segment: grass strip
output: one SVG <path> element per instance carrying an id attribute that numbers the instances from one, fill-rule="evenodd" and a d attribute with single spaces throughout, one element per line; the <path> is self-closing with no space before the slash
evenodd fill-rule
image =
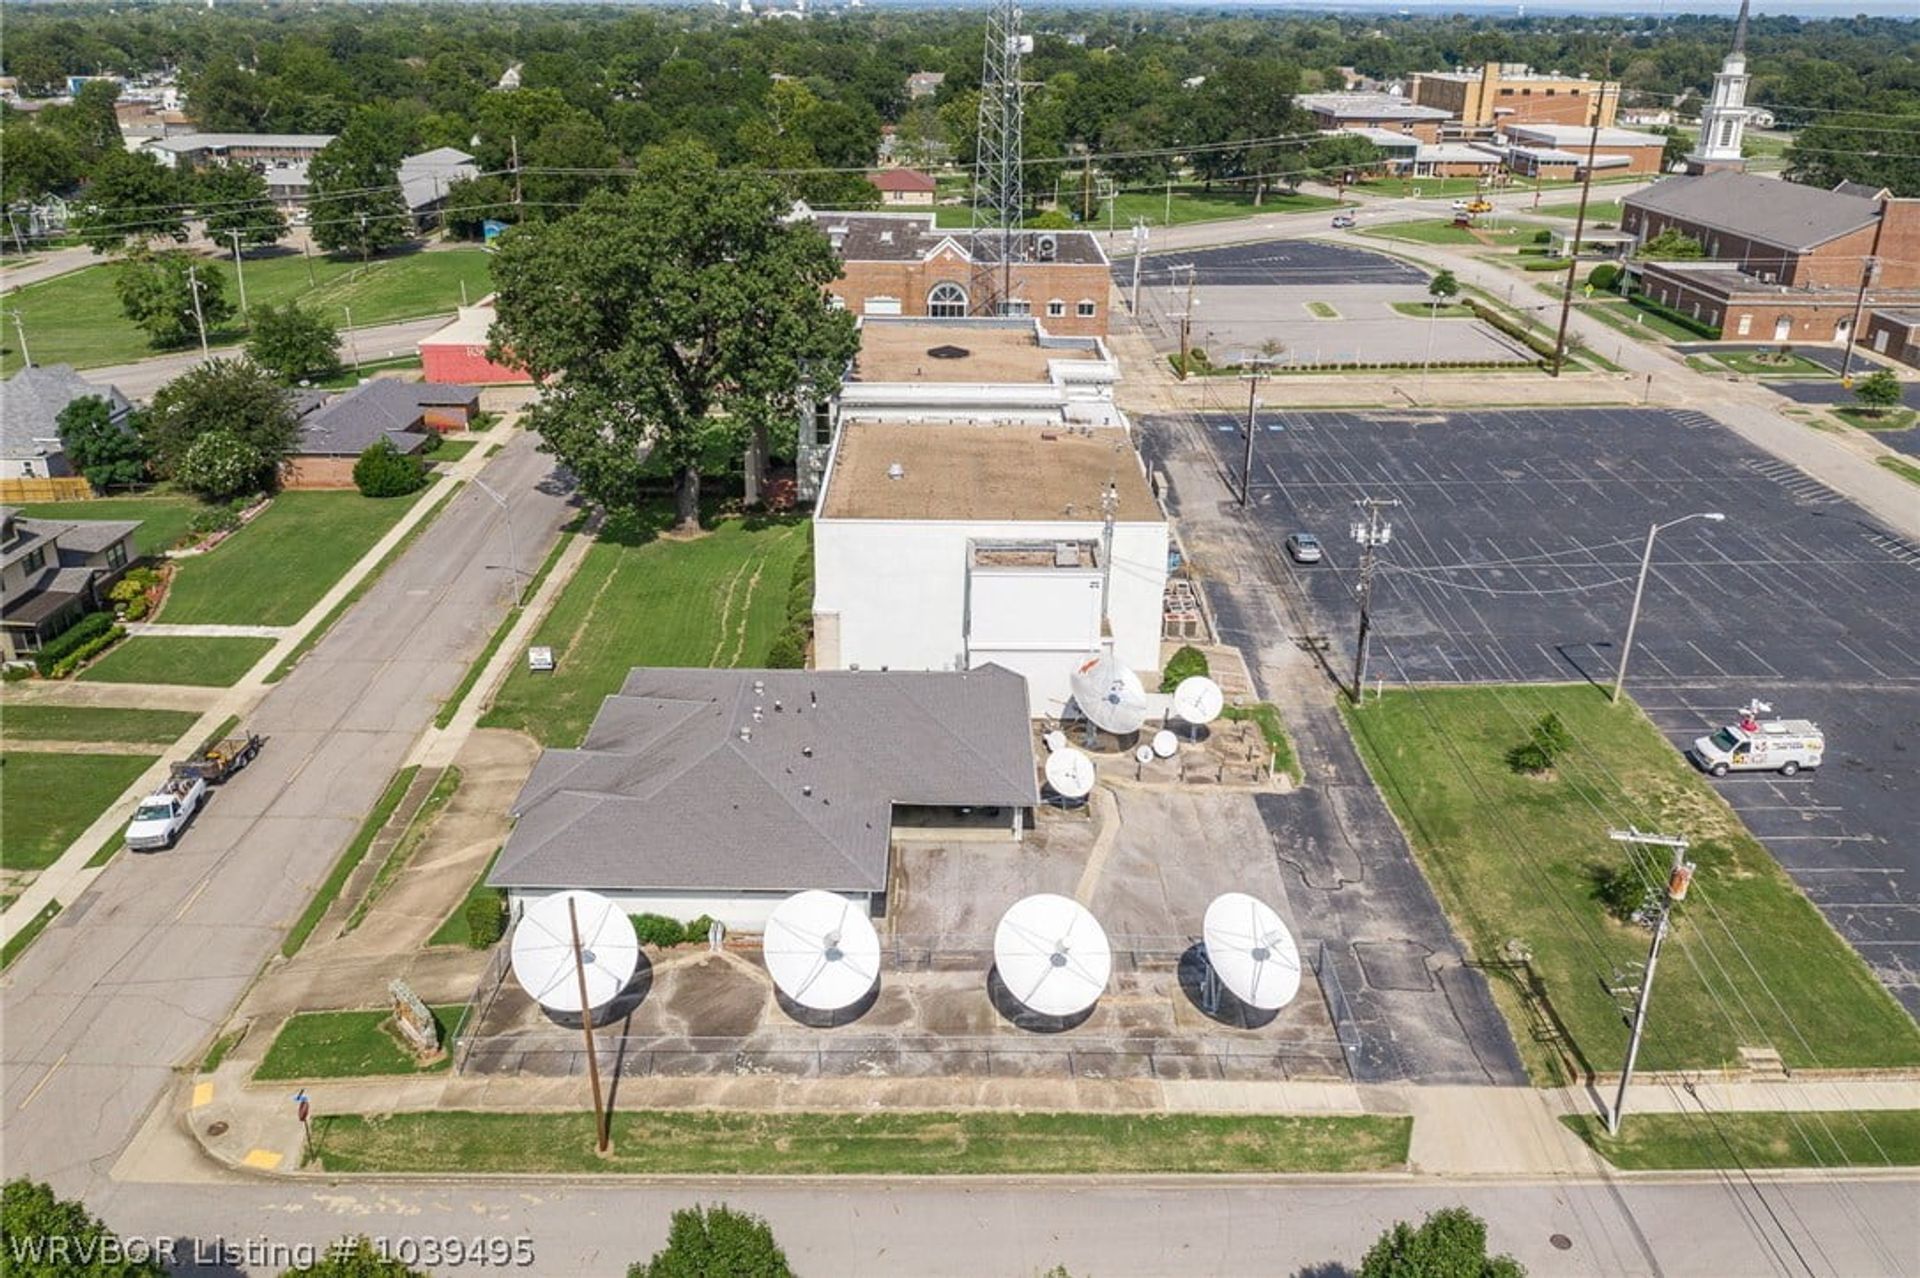
<path id="1" fill-rule="evenodd" d="M 447 728 L 522 614 L 526 602 L 534 597 L 574 535 L 573 530 L 565 530 L 521 595 L 520 602 L 508 612 L 437 713 L 434 721 L 436 728 L 443 730 Z"/>
<path id="2" fill-rule="evenodd" d="M 230 715 L 213 730 L 200 744 L 198 750 L 204 751 L 233 734 L 235 729 L 239 726 L 240 719 L 239 715 Z"/>
<path id="3" fill-rule="evenodd" d="M 1894 407 L 1883 409 L 1869 409 L 1854 405 L 1836 406 L 1832 410 L 1837 417 L 1851 425 L 1870 432 L 1891 431 L 1902 431 L 1913 427 L 1919 414 L 1913 409 L 1902 407 Z"/>
<path id="4" fill-rule="evenodd" d="M 96 869 L 104 866 L 124 847 L 126 834 L 125 826 L 114 833 L 88 860 L 83 868 Z"/>
<path id="5" fill-rule="evenodd" d="M 418 771 L 418 765 L 399 769 L 353 839 L 338 859 L 293 927 L 281 947 L 282 956 L 291 958 L 300 950 L 343 887 L 348 877 L 366 855 L 372 843 L 404 797 Z"/>
<path id="6" fill-rule="evenodd" d="M 203 1074 L 209 1074 L 215 1071 L 230 1053 L 242 1040 L 248 1029 L 244 1025 L 217 1038 L 209 1048 L 200 1065 L 199 1072 Z"/>
<path id="7" fill-rule="evenodd" d="M 1311 301 L 1306 304 L 1308 309 L 1316 318 L 1333 319 L 1338 319 L 1340 315 L 1336 308 L 1330 304 L 1322 301 Z"/>
<path id="8" fill-rule="evenodd" d="M 58 900 L 49 902 L 38 914 L 19 929 L 0 949 L 0 971 L 6 970 L 59 913 L 62 908 Z"/>
<path id="9" fill-rule="evenodd" d="M 1303 780 L 1303 773 L 1278 708 L 1270 703 L 1261 702 L 1245 706 L 1228 706 L 1223 709 L 1222 718 L 1232 721 L 1252 721 L 1257 724 L 1274 757 L 1274 769 L 1291 777 L 1297 785 Z"/>
<path id="10" fill-rule="evenodd" d="M 1618 1137 L 1607 1135 L 1603 1120 L 1591 1115 L 1562 1116 L 1561 1121 L 1613 1166 L 1623 1170 L 1715 1170 L 1735 1162 L 1749 1168 L 1904 1167 L 1920 1166 L 1920 1110 L 1852 1110 L 1846 1111 L 1628 1114 Z"/>
<path id="11" fill-rule="evenodd" d="M 450 766 L 440 776 L 377 871 L 367 890 L 351 912 L 345 926 L 346 931 L 354 930 L 425 839 L 433 823 L 451 800 L 462 779 L 460 768 Z"/>
<path id="12" fill-rule="evenodd" d="M 457 906 L 428 939 L 427 946 L 456 945 L 472 948 L 473 943 L 468 924 L 467 910 L 472 901 L 478 898 L 496 895 L 500 890 L 487 885 L 486 880 L 498 858 L 500 849 L 496 849 Z"/>
<path id="13" fill-rule="evenodd" d="M 1902 458 L 1883 456 L 1876 459 L 1878 465 L 1914 484 L 1920 484 L 1920 467 Z"/>
<path id="14" fill-rule="evenodd" d="M 194 711 L 74 706 L 27 703 L 6 706 L 0 717 L 6 736 L 21 740 L 123 743 L 169 745 L 178 740 L 200 716 Z"/>
<path id="15" fill-rule="evenodd" d="M 298 1013 L 285 1021 L 252 1077 L 257 1081 L 363 1077 L 437 1072 L 448 1068 L 452 1057 L 445 1053 L 424 1065 L 389 1026 L 393 1014 L 385 1008 L 374 1010 L 329 1011 Z M 444 1039 L 462 1010 L 462 1004 L 429 1007 Z"/>
<path id="16" fill-rule="evenodd" d="M 612 1150 L 604 1157 L 594 1153 L 592 1114 L 574 1112 L 525 1114 L 431 1111 L 376 1116 L 336 1115 L 317 1120 L 311 1161 L 329 1172 L 756 1174 L 1034 1175 L 1148 1173 L 1345 1173 L 1399 1169 L 1405 1165 L 1412 1120 L 1403 1116 L 1302 1117 L 1298 1116 L 964 1112 L 814 1113 L 659 1111 L 614 1114 Z"/>
<path id="17" fill-rule="evenodd" d="M 345 613 L 359 601 L 377 582 L 391 564 L 404 554 L 447 505 L 464 481 L 452 485 L 449 496 L 430 509 L 376 564 L 372 570 L 358 582 L 325 615 L 265 677 L 264 682 L 268 684 L 276 683 L 286 676 L 304 655 L 320 642 Z"/>
<path id="18" fill-rule="evenodd" d="M 241 680 L 272 649 L 276 641 L 271 638 L 132 635 L 82 671 L 78 677 L 81 681 L 139 684 L 162 684 L 228 688 Z"/>

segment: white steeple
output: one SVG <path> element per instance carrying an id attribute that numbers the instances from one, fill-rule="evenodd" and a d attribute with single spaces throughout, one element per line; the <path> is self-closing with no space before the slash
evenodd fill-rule
<path id="1" fill-rule="evenodd" d="M 1743 169 L 1742 138 L 1748 116 L 1745 100 L 1749 79 L 1746 69 L 1745 46 L 1749 21 L 1749 0 L 1741 0 L 1733 46 L 1714 82 L 1711 100 L 1701 113 L 1700 130 L 1694 149 L 1687 157 L 1688 172 L 1701 173 L 1717 169 Z"/>

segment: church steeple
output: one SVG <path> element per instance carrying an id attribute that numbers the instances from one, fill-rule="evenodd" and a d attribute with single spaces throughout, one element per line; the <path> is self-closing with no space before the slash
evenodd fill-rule
<path id="1" fill-rule="evenodd" d="M 1742 140 L 1748 114 L 1745 99 L 1748 83 L 1745 47 L 1749 26 L 1750 0 L 1742 0 L 1737 18 L 1733 45 L 1714 81 L 1711 99 L 1701 112 L 1699 135 L 1693 150 L 1686 158 L 1687 172 L 1697 174 L 1720 169 L 1743 169 Z"/>

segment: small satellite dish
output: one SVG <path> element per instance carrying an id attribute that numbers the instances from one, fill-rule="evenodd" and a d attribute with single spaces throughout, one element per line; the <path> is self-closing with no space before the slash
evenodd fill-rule
<path id="1" fill-rule="evenodd" d="M 1218 684 L 1206 676 L 1196 675 L 1182 680 L 1173 691 L 1172 707 L 1174 714 L 1188 724 L 1203 725 L 1211 722 L 1219 716 L 1224 708 L 1224 695 Z"/>
<path id="2" fill-rule="evenodd" d="M 552 894 L 527 907 L 516 927 L 511 947 L 511 967 L 517 981 L 534 1000 L 549 1011 L 579 1014 L 609 1003 L 626 987 L 638 964 L 639 946 L 631 921 L 623 911 L 606 897 L 589 891 L 571 890 Z M 577 919 L 580 950 L 578 965 L 584 972 L 588 1005 L 582 1008 L 574 944 L 574 924 Z"/>
<path id="3" fill-rule="evenodd" d="M 1178 740 L 1173 732 L 1163 729 L 1153 735 L 1149 748 L 1151 753 L 1161 758 L 1169 758 L 1176 754 L 1178 749 Z"/>
<path id="4" fill-rule="evenodd" d="M 866 997 L 880 977 L 880 946 L 876 931 L 865 912 L 844 896 L 820 890 L 807 890 L 787 898 L 773 908 L 764 931 L 763 958 L 774 983 L 789 999 L 810 1010 L 829 1012 L 849 1007 Z"/>
<path id="5" fill-rule="evenodd" d="M 1048 752 L 1056 752 L 1066 748 L 1068 741 L 1067 735 L 1056 728 L 1044 734 L 1043 740 Z"/>
<path id="6" fill-rule="evenodd" d="M 1097 727 L 1119 737 L 1138 731 L 1148 718 L 1148 705 L 1144 689 L 1137 675 L 1108 650 L 1095 652 L 1082 659 L 1070 676 L 1070 688 L 1082 714 Z"/>
<path id="7" fill-rule="evenodd" d="M 996 968 L 1006 989 L 1026 1007 L 1040 1014 L 1061 1017 L 1074 1015 L 1091 1007 L 1105 990 L 1111 971 L 1112 959 L 1109 941 L 1097 920 L 1079 902 L 1054 894 L 1037 894 L 1018 901 L 1005 912 L 997 927 L 994 945 Z"/>
<path id="8" fill-rule="evenodd" d="M 1144 764 L 1152 761 L 1155 757 L 1155 751 L 1153 745 L 1143 744 L 1136 748 L 1134 755 L 1138 763 Z"/>
<path id="9" fill-rule="evenodd" d="M 1301 982 L 1301 964 L 1296 942 L 1276 912 L 1262 901 L 1243 893 L 1233 892 L 1218 896 L 1209 906 L 1203 919 L 1203 937 L 1209 966 L 1220 982 L 1243 1003 L 1258 1010 L 1275 1010 L 1287 1005 L 1297 995 Z"/>
<path id="10" fill-rule="evenodd" d="M 1045 765 L 1046 780 L 1051 788 L 1063 798 L 1075 799 L 1087 797 L 1096 783 L 1096 771 L 1092 760 L 1080 750 L 1065 747 L 1049 755 Z"/>

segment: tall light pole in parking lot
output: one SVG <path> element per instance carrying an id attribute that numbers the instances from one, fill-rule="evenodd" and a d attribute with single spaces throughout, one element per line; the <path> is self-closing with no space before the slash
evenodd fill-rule
<path id="1" fill-rule="evenodd" d="M 1376 550 L 1388 544 L 1391 536 L 1391 524 L 1381 518 L 1382 510 L 1400 505 L 1396 499 L 1360 498 L 1353 504 L 1362 512 L 1351 524 L 1351 536 L 1362 548 L 1358 594 L 1360 606 L 1354 677 L 1350 696 L 1356 705 L 1361 702 L 1371 632 L 1370 601 L 1376 562 Z"/>
<path id="2" fill-rule="evenodd" d="M 521 586 L 511 508 L 506 499 L 492 487 L 476 476 L 472 483 L 500 508 L 504 515 L 509 545 L 509 568 L 513 588 L 512 607 L 518 607 L 521 603 Z"/>
<path id="3" fill-rule="evenodd" d="M 1725 515 L 1721 512 L 1695 512 L 1672 520 L 1651 525 L 1648 532 L 1630 613 L 1628 625 L 1610 698 L 1611 702 L 1618 703 L 1621 694 L 1641 606 L 1642 598 L 1650 567 L 1652 553 L 1657 535 L 1663 530 L 1691 520 L 1702 519 L 1717 522 L 1724 521 Z"/>

